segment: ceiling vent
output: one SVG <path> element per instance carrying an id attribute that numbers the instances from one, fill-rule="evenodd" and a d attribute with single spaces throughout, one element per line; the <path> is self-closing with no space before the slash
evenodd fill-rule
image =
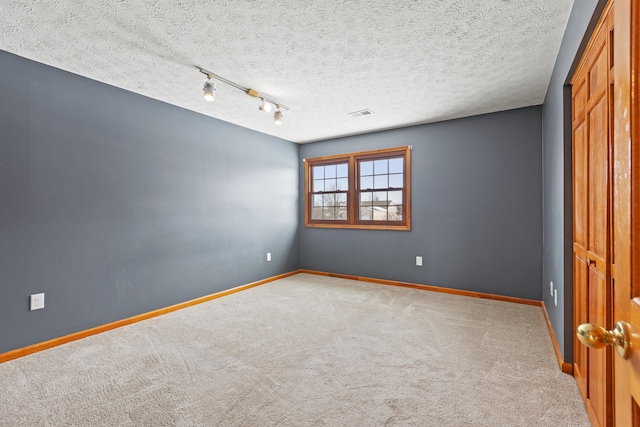
<path id="1" fill-rule="evenodd" d="M 349 116 L 354 117 L 358 117 L 372 115 L 373 113 L 374 112 L 369 109 L 364 109 L 362 110 L 349 113 L 348 114 Z"/>

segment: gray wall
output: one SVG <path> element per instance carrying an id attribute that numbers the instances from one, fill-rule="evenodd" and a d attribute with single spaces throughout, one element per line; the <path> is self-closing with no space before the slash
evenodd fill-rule
<path id="1" fill-rule="evenodd" d="M 543 118 L 543 192 L 544 196 L 543 247 L 543 300 L 550 317 L 558 343 L 565 361 L 573 362 L 573 311 L 572 222 L 571 139 L 571 102 L 569 82 L 606 1 L 602 0 L 581 0 L 575 2 L 566 29 L 542 110 Z M 555 304 L 548 285 L 552 280 L 558 294 L 558 305 Z"/>
<path id="2" fill-rule="evenodd" d="M 298 209 L 298 146 L 293 144 L 55 69 L 0 51 L 0 254 L 0 353 L 293 270 L 299 268 Z M 28 312 L 28 294 L 45 292 L 45 310 Z M 265 263 L 267 251 L 273 252 L 273 262 Z"/>
<path id="3" fill-rule="evenodd" d="M 412 228 L 411 232 L 304 228 L 301 196 L 301 267 L 307 269 L 395 280 L 541 300 L 542 261 L 541 114 L 540 106 L 521 109 L 304 145 L 300 149 L 301 159 L 318 156 L 413 144 L 412 161 Z M 414 260 L 417 255 L 423 256 L 423 267 L 417 267 Z"/>

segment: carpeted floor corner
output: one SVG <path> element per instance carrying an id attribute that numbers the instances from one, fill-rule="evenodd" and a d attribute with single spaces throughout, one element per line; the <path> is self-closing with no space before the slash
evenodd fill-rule
<path id="1" fill-rule="evenodd" d="M 232 295 L 15 360 L 0 365 L 0 426 L 443 426 L 590 426 L 573 377 L 559 371 L 542 310 L 536 307 L 304 274 L 299 274 Z"/>

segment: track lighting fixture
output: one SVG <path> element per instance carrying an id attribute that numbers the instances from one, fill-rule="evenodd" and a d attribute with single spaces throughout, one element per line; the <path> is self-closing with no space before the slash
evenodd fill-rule
<path id="1" fill-rule="evenodd" d="M 282 124 L 282 120 L 283 116 L 281 111 L 279 110 L 280 106 L 278 106 L 278 110 L 274 113 L 274 124 L 279 126 L 280 125 Z"/>
<path id="2" fill-rule="evenodd" d="M 214 79 L 224 83 L 242 91 L 252 97 L 258 98 L 262 101 L 259 107 L 260 111 L 270 112 L 274 105 L 278 108 L 274 115 L 274 125 L 281 125 L 282 121 L 283 115 L 280 109 L 284 109 L 289 110 L 289 108 L 275 100 L 268 97 L 251 88 L 246 88 L 240 85 L 204 69 L 199 67 L 197 67 L 201 73 L 205 74 L 208 79 L 205 83 L 203 90 L 205 99 L 208 101 L 214 101 L 216 88 Z"/>
<path id="3" fill-rule="evenodd" d="M 215 93 L 216 89 L 215 86 L 215 82 L 209 80 L 207 81 L 206 81 L 203 89 L 204 95 L 204 99 L 209 102 L 213 102 L 215 99 Z"/>
<path id="4" fill-rule="evenodd" d="M 266 112 L 270 112 L 272 108 L 271 104 L 266 101 L 262 98 L 262 102 L 260 106 L 259 105 L 259 110 L 262 111 Z"/>

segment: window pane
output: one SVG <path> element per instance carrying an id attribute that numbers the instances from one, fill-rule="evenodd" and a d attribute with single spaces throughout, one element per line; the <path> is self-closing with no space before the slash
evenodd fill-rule
<path id="1" fill-rule="evenodd" d="M 313 178 L 316 179 L 320 179 L 324 178 L 324 166 L 316 166 L 314 167 L 313 168 Z"/>
<path id="2" fill-rule="evenodd" d="M 373 177 L 371 176 L 367 176 L 369 177 L 361 177 L 360 184 L 360 189 L 363 190 L 369 189 L 373 189 Z"/>
<path id="3" fill-rule="evenodd" d="M 336 189 L 340 191 L 347 191 L 348 189 L 348 178 L 338 178 L 337 181 L 337 187 Z"/>
<path id="4" fill-rule="evenodd" d="M 323 209 L 323 219 L 326 220 L 334 220 L 334 208 L 332 207 L 326 207 L 324 208 Z"/>
<path id="5" fill-rule="evenodd" d="M 360 193 L 360 205 L 363 206 L 371 206 L 372 202 L 372 193 L 368 192 L 366 193 Z"/>
<path id="6" fill-rule="evenodd" d="M 389 191 L 388 193 L 388 197 L 390 204 L 392 203 L 396 205 L 402 205 L 402 191 Z"/>
<path id="7" fill-rule="evenodd" d="M 318 180 L 314 180 L 314 182 L 312 192 L 317 193 L 315 192 L 320 192 L 325 191 L 324 182 L 324 180 L 320 179 Z"/>
<path id="8" fill-rule="evenodd" d="M 373 211 L 371 207 L 361 207 L 360 210 L 360 220 L 372 220 L 372 213 Z"/>
<path id="9" fill-rule="evenodd" d="M 403 169 L 404 163 L 402 158 L 395 158 L 393 159 L 389 159 L 389 173 L 403 173 L 404 171 Z"/>
<path id="10" fill-rule="evenodd" d="M 403 186 L 403 174 L 391 174 L 393 175 L 389 175 L 389 187 L 392 188 L 402 188 Z"/>
<path id="11" fill-rule="evenodd" d="M 341 207 L 337 209 L 337 219 L 342 220 L 346 220 L 347 218 L 347 211 L 346 207 Z"/>
<path id="12" fill-rule="evenodd" d="M 325 178 L 335 178 L 336 176 L 336 169 L 337 169 L 336 165 L 326 165 L 325 168 Z"/>
<path id="13" fill-rule="evenodd" d="M 382 191 L 378 191 L 373 193 L 374 206 L 375 205 L 386 205 L 388 204 L 387 197 L 387 192 Z"/>
<path id="14" fill-rule="evenodd" d="M 385 206 L 374 206 L 373 209 L 373 220 L 378 221 L 387 221 L 387 207 Z"/>
<path id="15" fill-rule="evenodd" d="M 323 218 L 323 208 L 321 207 L 314 207 L 312 210 L 312 219 L 317 220 L 322 220 Z"/>
<path id="16" fill-rule="evenodd" d="M 378 160 L 374 161 L 374 174 L 376 175 L 383 174 L 387 174 L 388 172 L 388 161 L 389 160 L 386 159 L 382 160 Z"/>
<path id="17" fill-rule="evenodd" d="M 342 164 L 337 165 L 337 177 L 340 178 L 347 178 L 348 176 L 348 164 L 344 163 Z"/>
<path id="18" fill-rule="evenodd" d="M 371 161 L 364 161 L 359 163 L 360 167 L 360 176 L 373 175 L 373 162 Z"/>
<path id="19" fill-rule="evenodd" d="M 313 196 L 313 206 L 322 206 L 323 204 L 323 195 L 320 195 L 316 194 L 314 195 Z"/>
<path id="20" fill-rule="evenodd" d="M 342 193 L 332 193 L 330 194 L 325 194 L 324 197 L 324 206 L 346 206 L 346 202 L 347 198 L 346 194 Z"/>
<path id="21" fill-rule="evenodd" d="M 336 179 L 325 179 L 325 191 L 336 191 L 337 189 L 337 183 Z"/>
<path id="22" fill-rule="evenodd" d="M 399 206 L 394 205 L 390 205 L 388 208 L 388 221 L 401 221 L 402 217 L 399 214 Z"/>
<path id="23" fill-rule="evenodd" d="M 384 188 L 388 188 L 388 175 L 379 175 L 381 176 L 376 175 L 375 177 L 374 175 L 374 188 L 379 189 Z"/>
<path id="24" fill-rule="evenodd" d="M 336 202 L 335 198 L 335 194 L 325 194 L 324 196 L 324 200 L 323 205 L 326 207 L 331 207 L 335 206 L 335 202 Z"/>

